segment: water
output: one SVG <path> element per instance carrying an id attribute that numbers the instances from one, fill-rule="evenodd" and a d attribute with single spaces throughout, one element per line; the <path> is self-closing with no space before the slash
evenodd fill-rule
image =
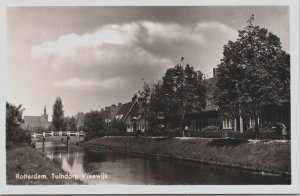
<path id="1" fill-rule="evenodd" d="M 290 184 L 290 177 L 262 175 L 243 171 L 236 169 L 230 169 L 221 167 L 205 165 L 193 162 L 182 161 L 151 158 L 144 156 L 127 153 L 123 153 L 105 150 L 97 150 L 87 149 L 77 146 L 69 147 L 69 151 L 63 144 L 57 144 L 47 143 L 44 151 L 47 157 L 68 173 L 73 175 L 77 175 L 83 182 L 90 184 L 119 184 L 142 185 L 238 185 L 277 184 Z M 91 174 L 98 175 L 98 178 L 86 178 L 81 174 Z M 41 150 L 37 144 L 37 149 Z"/>

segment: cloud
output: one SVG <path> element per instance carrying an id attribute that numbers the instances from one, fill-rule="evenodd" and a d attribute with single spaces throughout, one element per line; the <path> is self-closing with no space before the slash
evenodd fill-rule
<path id="1" fill-rule="evenodd" d="M 53 74 L 54 86 L 59 88 L 80 89 L 87 89 L 100 88 L 107 89 L 125 83 L 125 78 L 131 89 L 137 87 L 137 83 L 140 83 L 139 78 L 144 78 L 151 81 L 160 79 L 167 68 L 175 65 L 174 58 L 179 58 L 183 55 L 199 50 L 199 47 L 208 48 L 207 42 L 210 46 L 218 42 L 223 44 L 226 39 L 231 38 L 236 34 L 235 30 L 228 26 L 217 22 L 200 22 L 193 25 L 183 25 L 175 23 L 166 23 L 147 21 L 135 21 L 135 22 L 119 24 L 109 24 L 97 29 L 95 32 L 80 35 L 74 33 L 60 36 L 57 40 L 50 42 L 45 42 L 31 48 L 32 60 L 38 65 L 45 65 L 51 67 Z M 183 51 L 178 49 L 183 47 Z"/>
<path id="2" fill-rule="evenodd" d="M 128 80 L 125 78 L 120 77 L 117 77 L 113 78 L 109 78 L 102 81 L 96 80 L 87 79 L 75 78 L 70 78 L 65 80 L 53 82 L 53 86 L 58 88 L 67 89 L 89 89 L 100 88 L 109 89 L 121 86 L 128 83 Z"/>
<path id="3" fill-rule="evenodd" d="M 170 42 L 174 41 L 187 40 L 195 42 L 203 42 L 203 37 L 192 29 L 194 28 L 182 26 L 174 23 L 163 24 L 165 23 L 145 21 L 138 21 L 136 22 L 121 24 L 112 24 L 106 25 L 101 28 L 90 34 L 79 35 L 74 33 L 61 36 L 54 42 L 46 42 L 32 47 L 31 52 L 34 57 L 45 55 L 53 54 L 57 53 L 61 56 L 65 56 L 69 52 L 74 49 L 81 47 L 96 46 L 101 46 L 105 44 L 120 45 L 131 45 L 138 44 L 141 42 L 145 42 L 152 43 L 156 41 Z"/>
<path id="4" fill-rule="evenodd" d="M 195 31 L 201 33 L 218 33 L 223 36 L 236 37 L 238 33 L 239 32 L 235 29 L 224 24 L 216 22 L 200 22 L 202 23 L 197 23 L 197 25 L 195 27 Z"/>
<path id="5" fill-rule="evenodd" d="M 38 57 L 43 55 L 58 54 L 61 58 L 74 50 L 74 49 L 82 47 L 92 47 L 101 46 L 106 44 L 117 45 L 138 45 L 143 42 L 149 43 L 162 42 L 170 43 L 176 41 L 187 41 L 199 43 L 203 43 L 205 39 L 205 33 L 217 31 L 226 34 L 233 34 L 237 32 L 230 27 L 224 24 L 216 22 L 203 22 L 199 23 L 194 26 L 185 26 L 174 23 L 165 23 L 146 21 L 136 21 L 136 22 L 120 24 L 112 24 L 106 25 L 92 33 L 88 34 L 80 35 L 74 33 L 61 36 L 54 42 L 46 42 L 32 47 L 31 52 L 34 57 Z"/>

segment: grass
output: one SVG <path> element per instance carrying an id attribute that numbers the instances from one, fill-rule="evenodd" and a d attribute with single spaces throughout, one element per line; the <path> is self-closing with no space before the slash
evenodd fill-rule
<path id="1" fill-rule="evenodd" d="M 7 185 L 49 185 L 72 184 L 82 184 L 82 182 L 73 178 L 71 179 L 52 179 L 52 173 L 65 175 L 66 173 L 54 163 L 52 162 L 46 157 L 36 150 L 32 148 L 26 144 L 22 144 L 20 145 L 10 145 L 7 147 L 6 162 Z M 23 174 L 32 175 L 37 174 L 40 175 L 46 175 L 48 179 L 17 179 L 16 174 L 23 175 Z"/>
<path id="2" fill-rule="evenodd" d="M 260 171 L 270 172 L 271 173 L 290 174 L 291 170 L 291 164 L 290 141 L 278 141 L 274 140 L 264 141 L 262 140 L 254 141 L 231 139 L 215 139 L 193 138 L 181 139 L 183 138 L 159 139 L 151 138 L 119 137 L 105 137 L 101 138 L 95 138 L 82 144 L 113 146 L 129 151 L 160 155 L 203 162 L 236 167 Z"/>

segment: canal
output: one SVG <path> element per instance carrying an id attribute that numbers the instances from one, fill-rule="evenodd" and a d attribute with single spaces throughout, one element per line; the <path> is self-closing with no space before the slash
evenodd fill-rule
<path id="1" fill-rule="evenodd" d="M 233 169 L 226 168 L 215 166 L 205 165 L 193 162 L 153 158 L 129 153 L 123 153 L 106 150 L 98 150 L 89 149 L 78 146 L 72 146 L 68 148 L 64 145 L 47 142 L 44 151 L 38 143 L 37 149 L 44 152 L 47 157 L 68 173 L 72 175 L 78 175 L 81 180 L 89 184 L 104 184 L 108 185 L 113 184 L 144 185 L 256 185 L 279 184 L 290 184 L 290 177 L 285 177 L 273 175 L 265 175 Z M 93 175 L 97 177 L 91 178 L 85 177 L 81 174 Z"/>

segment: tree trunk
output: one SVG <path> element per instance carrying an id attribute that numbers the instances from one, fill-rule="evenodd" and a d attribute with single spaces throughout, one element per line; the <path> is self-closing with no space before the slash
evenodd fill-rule
<path id="1" fill-rule="evenodd" d="M 146 118 L 147 120 L 146 115 L 147 117 L 146 112 L 147 112 L 145 107 L 145 111 L 144 122 L 144 136 L 146 136 L 147 127 L 147 123 Z"/>
<path id="2" fill-rule="evenodd" d="M 255 110 L 254 114 L 255 126 L 255 136 L 257 140 L 259 138 L 259 134 L 258 119 L 257 113 Z"/>
<path id="3" fill-rule="evenodd" d="M 185 113 L 185 110 L 184 110 L 181 117 L 180 124 L 180 130 L 182 131 L 183 135 L 184 138 L 185 136 L 184 123 L 185 115 L 186 111 Z"/>

